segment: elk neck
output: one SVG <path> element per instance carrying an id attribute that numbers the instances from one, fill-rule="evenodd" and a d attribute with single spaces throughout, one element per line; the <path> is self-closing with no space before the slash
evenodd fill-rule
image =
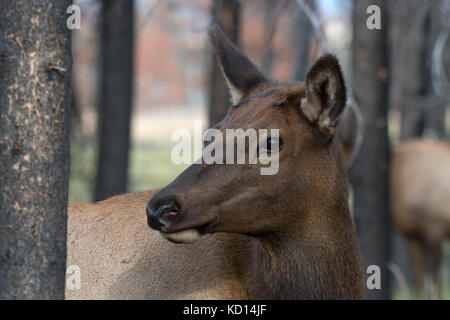
<path id="1" fill-rule="evenodd" d="M 287 229 L 251 237 L 245 246 L 240 246 L 233 245 L 234 255 L 247 292 L 250 299 L 358 299 L 362 297 L 361 263 L 353 232 L 345 230 L 353 230 L 345 190 L 342 197 L 335 197 L 325 205 L 319 205 L 306 212 L 299 209 L 298 216 L 303 218 L 300 223 L 288 225 Z M 275 214 L 283 214 L 281 211 Z"/>

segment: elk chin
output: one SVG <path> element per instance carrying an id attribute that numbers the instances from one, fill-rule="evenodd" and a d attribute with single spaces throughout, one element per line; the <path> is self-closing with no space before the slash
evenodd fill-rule
<path id="1" fill-rule="evenodd" d="M 199 240 L 204 236 L 212 232 L 213 225 L 217 221 L 218 217 L 217 216 L 208 222 L 200 225 L 196 227 L 191 227 L 184 230 L 169 232 L 163 228 L 160 232 L 163 238 L 170 241 L 174 243 L 190 244 L 195 242 Z"/>
<path id="2" fill-rule="evenodd" d="M 195 242 L 199 240 L 202 236 L 198 230 L 196 229 L 187 229 L 189 230 L 185 230 L 177 232 L 170 233 L 160 232 L 163 238 L 172 242 L 175 243 L 190 244 Z"/>

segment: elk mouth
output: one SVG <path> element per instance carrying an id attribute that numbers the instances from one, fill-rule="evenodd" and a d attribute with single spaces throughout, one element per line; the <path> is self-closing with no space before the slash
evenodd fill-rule
<path id="1" fill-rule="evenodd" d="M 201 239 L 205 235 L 209 233 L 214 223 L 218 219 L 215 217 L 208 222 L 195 227 L 189 227 L 181 229 L 174 231 L 161 230 L 160 233 L 162 237 L 174 243 L 178 243 L 187 244 L 193 243 Z"/>

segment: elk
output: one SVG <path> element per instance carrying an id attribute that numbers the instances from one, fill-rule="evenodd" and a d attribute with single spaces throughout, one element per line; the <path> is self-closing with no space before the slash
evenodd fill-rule
<path id="1" fill-rule="evenodd" d="M 334 132 L 346 102 L 344 79 L 337 59 L 330 54 L 320 58 L 309 71 L 305 85 L 300 83 L 285 83 L 267 79 L 223 33 L 218 26 L 213 26 L 208 33 L 232 96 L 232 104 L 227 115 L 215 128 L 223 131 L 228 128 L 279 128 L 279 142 L 273 149 L 269 142 L 270 152 L 279 154 L 279 172 L 274 175 L 260 175 L 260 165 L 229 165 L 194 163 L 163 189 L 121 195 L 93 204 L 70 203 L 69 208 L 68 265 L 78 265 L 81 273 L 81 289 L 65 291 L 68 299 L 359 299 L 363 296 L 363 275 L 358 247 L 348 205 L 348 193 L 345 173 L 339 147 L 334 138 Z"/>
<path id="2" fill-rule="evenodd" d="M 443 244 L 446 238 L 450 237 L 450 144 L 446 142 L 429 140 L 414 140 L 402 143 L 392 148 L 391 172 L 390 176 L 391 194 L 391 212 L 394 226 L 396 230 L 406 237 L 411 250 L 415 268 L 414 279 L 416 296 L 420 296 L 423 289 L 424 274 L 430 275 L 431 282 L 426 294 L 431 298 L 439 298 L 442 284 L 441 271 Z"/>
<path id="3" fill-rule="evenodd" d="M 430 298 L 440 298 L 442 283 L 441 271 L 443 244 L 450 235 L 450 144 L 445 141 L 426 139 L 414 139 L 391 146 L 390 181 L 390 206 L 393 225 L 396 231 L 405 237 L 411 252 L 414 266 L 414 293 L 416 297 L 421 297 L 423 292 L 425 275 L 430 280 L 426 295 Z M 351 112 L 342 119 L 335 137 L 342 143 L 344 163 L 349 166 L 353 144 L 354 127 L 351 122 Z"/>

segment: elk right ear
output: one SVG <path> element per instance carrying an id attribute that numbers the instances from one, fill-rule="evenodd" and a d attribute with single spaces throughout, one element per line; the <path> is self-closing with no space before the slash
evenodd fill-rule
<path id="1" fill-rule="evenodd" d="M 208 34 L 213 46 L 217 58 L 231 93 L 232 103 L 236 104 L 241 100 L 243 96 L 247 94 L 258 85 L 266 80 L 265 78 L 255 65 L 248 59 L 246 55 L 231 42 L 223 32 L 219 26 L 215 25 L 209 29 Z"/>
<path id="2" fill-rule="evenodd" d="M 317 61 L 308 73 L 306 80 L 306 97 L 301 104 L 301 110 L 310 123 L 314 125 L 317 129 L 325 135 L 330 138 L 334 135 L 335 130 L 346 104 L 346 90 L 342 70 L 336 57 L 332 55 L 326 55 Z"/>

